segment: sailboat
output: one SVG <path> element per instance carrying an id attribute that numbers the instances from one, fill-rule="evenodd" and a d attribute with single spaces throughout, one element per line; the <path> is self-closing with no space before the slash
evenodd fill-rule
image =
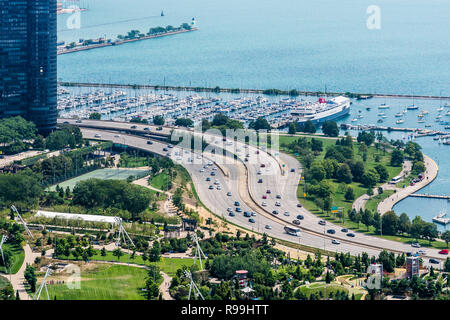
<path id="1" fill-rule="evenodd" d="M 408 106 L 407 109 L 408 110 L 418 110 L 419 108 L 419 107 L 415 105 L 414 100 L 414 95 L 413 98 L 413 104 Z"/>

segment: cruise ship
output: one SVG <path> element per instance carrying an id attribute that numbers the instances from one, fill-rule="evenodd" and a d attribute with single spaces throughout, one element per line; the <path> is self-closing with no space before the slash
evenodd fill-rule
<path id="1" fill-rule="evenodd" d="M 326 98 L 322 97 L 316 102 L 311 102 L 296 106 L 291 110 L 291 114 L 292 118 L 296 119 L 298 123 L 303 123 L 309 120 L 316 124 L 319 124 L 325 121 L 332 120 L 340 118 L 349 114 L 350 110 L 350 99 L 343 96 L 339 96 L 326 101 Z"/>

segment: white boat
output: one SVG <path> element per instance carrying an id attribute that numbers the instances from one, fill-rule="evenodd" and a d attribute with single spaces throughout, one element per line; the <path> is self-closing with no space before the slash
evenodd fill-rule
<path id="1" fill-rule="evenodd" d="M 391 107 L 385 103 L 382 104 L 377 108 L 382 109 L 387 109 Z"/>
<path id="2" fill-rule="evenodd" d="M 398 124 L 404 123 L 404 120 L 402 119 L 400 119 L 395 122 Z"/>
<path id="3" fill-rule="evenodd" d="M 395 113 L 395 117 L 401 117 L 404 115 L 402 114 L 404 113 L 400 112 L 396 114 Z"/>

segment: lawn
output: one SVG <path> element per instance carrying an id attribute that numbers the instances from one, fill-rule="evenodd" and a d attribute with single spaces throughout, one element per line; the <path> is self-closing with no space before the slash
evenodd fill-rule
<path id="1" fill-rule="evenodd" d="M 11 274 L 15 274 L 18 272 L 22 265 L 24 261 L 25 255 L 23 248 L 18 244 L 5 243 L 3 246 L 3 250 L 7 249 L 13 254 L 12 259 Z M 0 266 L 0 272 L 7 273 L 9 273 L 9 270 L 2 266 Z"/>
<path id="2" fill-rule="evenodd" d="M 337 291 L 344 291 L 349 294 L 349 298 L 351 298 L 351 294 L 348 289 L 343 286 L 336 284 L 327 284 L 323 282 L 318 282 L 307 285 L 304 285 L 300 286 L 298 290 L 299 290 L 303 293 L 309 298 L 309 297 L 313 292 L 316 296 L 320 296 L 320 292 L 322 297 L 328 297 L 332 291 L 334 295 Z M 356 293 L 355 291 L 355 298 L 357 298 Z"/>
<path id="3" fill-rule="evenodd" d="M 169 179 L 168 175 L 164 172 L 161 173 L 152 178 L 150 185 L 155 188 L 163 191 L 167 189 L 167 184 L 169 180 Z"/>
<path id="4" fill-rule="evenodd" d="M 165 273 L 172 276 L 176 273 L 177 269 L 179 269 L 184 265 L 189 267 L 193 265 L 194 261 L 193 259 L 167 258 L 161 257 L 161 261 L 152 263 L 147 261 L 144 262 L 141 256 L 136 254 L 134 259 L 131 259 L 130 254 L 125 254 L 118 259 L 113 255 L 112 251 L 106 251 L 106 256 L 101 256 L 100 251 L 96 250 L 96 254 L 91 258 L 91 261 L 103 261 L 120 262 L 133 264 L 144 265 L 156 265 Z M 72 255 L 68 257 L 66 256 L 59 256 L 58 259 L 69 260 L 76 260 Z"/>
<path id="5" fill-rule="evenodd" d="M 380 196 L 379 194 L 372 197 L 366 202 L 365 208 L 370 210 L 373 212 L 377 212 L 377 208 L 379 203 L 393 194 L 394 194 L 394 191 L 392 190 L 384 190 L 382 194 Z"/>
<path id="6" fill-rule="evenodd" d="M 50 299 L 65 300 L 146 300 L 142 290 L 145 285 L 148 271 L 143 268 L 129 266 L 115 265 L 98 265 L 93 269 L 87 270 L 81 272 L 81 281 L 79 289 L 67 287 L 67 283 L 61 284 L 52 284 L 47 285 Z M 59 275 L 49 276 L 47 281 L 51 282 L 53 278 L 55 283 L 57 279 L 61 279 Z M 45 291 L 41 295 L 41 299 L 47 299 Z M 38 287 L 42 279 L 42 277 L 38 279 Z"/>
<path id="7" fill-rule="evenodd" d="M 136 176 L 140 177 L 145 176 L 148 172 L 147 170 L 127 169 L 120 169 L 108 168 L 106 169 L 102 169 L 96 170 L 63 182 L 58 184 L 61 187 L 65 190 L 68 186 L 72 190 L 78 182 L 92 178 L 94 178 L 106 180 L 110 179 L 125 180 L 130 176 Z M 56 185 L 47 188 L 51 191 L 55 191 Z"/>

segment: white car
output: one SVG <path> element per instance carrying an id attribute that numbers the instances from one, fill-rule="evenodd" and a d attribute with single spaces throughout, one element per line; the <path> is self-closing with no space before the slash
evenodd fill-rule
<path id="1" fill-rule="evenodd" d="M 340 243 L 338 240 L 334 239 L 332 240 L 332 244 L 334 244 L 339 245 Z"/>
<path id="2" fill-rule="evenodd" d="M 117 138 L 120 138 L 120 135 L 116 135 L 113 137 Z"/>
<path id="3" fill-rule="evenodd" d="M 262 202 L 262 206 L 266 207 L 267 205 L 267 203 L 266 202 Z"/>
<path id="4" fill-rule="evenodd" d="M 290 216 L 290 213 L 286 211 L 285 213 L 284 211 L 284 216 Z"/>
<path id="5" fill-rule="evenodd" d="M 281 206 L 281 203 L 277 201 L 275 204 L 275 206 Z"/>
<path id="6" fill-rule="evenodd" d="M 201 170 L 200 168 L 200 171 L 202 174 L 205 170 L 202 168 Z"/>
<path id="7" fill-rule="evenodd" d="M 227 192 L 227 196 L 232 196 L 232 193 L 231 192 Z"/>
<path id="8" fill-rule="evenodd" d="M 221 190 L 221 186 L 219 184 L 217 187 L 217 190 Z"/>
<path id="9" fill-rule="evenodd" d="M 95 134 L 95 138 L 101 138 L 101 135 L 99 134 Z"/>
<path id="10" fill-rule="evenodd" d="M 266 225 L 265 228 L 270 230 L 271 229 L 273 228 L 269 225 Z"/>

